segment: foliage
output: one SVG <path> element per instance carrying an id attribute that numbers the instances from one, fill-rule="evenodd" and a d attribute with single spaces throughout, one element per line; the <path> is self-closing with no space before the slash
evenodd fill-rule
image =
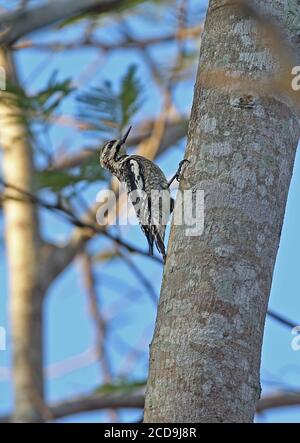
<path id="1" fill-rule="evenodd" d="M 69 95 L 74 90 L 69 79 L 58 81 L 56 71 L 50 77 L 45 87 L 31 96 L 21 86 L 13 84 L 8 81 L 6 91 L 8 93 L 2 96 L 2 100 L 10 102 L 9 103 L 17 110 L 12 112 L 11 117 L 15 118 L 16 117 L 27 123 L 43 123 L 48 120 L 51 115 L 55 112 L 65 97 Z"/>
<path id="2" fill-rule="evenodd" d="M 69 186 L 73 186 L 80 182 L 92 183 L 104 179 L 103 175 L 99 166 L 98 157 L 97 151 L 83 162 L 78 171 L 73 173 L 65 171 L 51 170 L 36 171 L 34 175 L 34 186 L 36 190 L 43 189 L 48 189 L 54 192 L 60 192 L 65 188 Z"/>
<path id="3" fill-rule="evenodd" d="M 64 171 L 58 171 L 46 170 L 44 171 L 36 171 L 34 174 L 34 187 L 36 190 L 43 189 L 49 189 L 55 192 L 59 192 L 64 188 L 77 183 L 82 179 L 78 176 Z"/>
<path id="4" fill-rule="evenodd" d="M 140 108 L 142 104 L 142 86 L 137 76 L 137 70 L 135 65 L 131 65 L 120 81 L 119 91 L 115 92 L 110 82 L 106 81 L 102 86 L 96 87 L 92 87 L 86 92 L 78 96 L 79 108 L 79 118 L 88 124 L 92 131 L 101 132 L 105 132 L 114 135 L 118 135 L 129 123 L 132 118 Z"/>

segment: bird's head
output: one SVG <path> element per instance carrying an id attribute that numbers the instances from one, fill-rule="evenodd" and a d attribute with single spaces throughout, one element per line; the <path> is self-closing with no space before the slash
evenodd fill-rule
<path id="1" fill-rule="evenodd" d="M 112 140 L 105 143 L 100 153 L 100 164 L 103 168 L 107 169 L 112 170 L 118 161 L 122 156 L 126 155 L 125 143 L 131 129 L 131 125 L 122 138 L 116 140 Z"/>

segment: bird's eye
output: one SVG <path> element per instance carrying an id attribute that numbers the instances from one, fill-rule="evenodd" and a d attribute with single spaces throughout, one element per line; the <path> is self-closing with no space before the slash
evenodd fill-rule
<path id="1" fill-rule="evenodd" d="M 110 141 L 106 144 L 107 149 L 108 148 L 112 148 L 113 144 L 114 146 L 115 140 L 112 140 Z"/>

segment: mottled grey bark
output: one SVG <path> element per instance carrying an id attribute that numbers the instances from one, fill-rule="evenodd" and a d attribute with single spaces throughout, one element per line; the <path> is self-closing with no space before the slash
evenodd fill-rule
<path id="1" fill-rule="evenodd" d="M 181 185 L 182 189 L 201 189 L 205 191 L 205 231 L 200 237 L 186 237 L 185 226 L 172 226 L 155 332 L 151 347 L 150 368 L 145 407 L 145 422 L 251 422 L 260 393 L 259 372 L 263 329 L 274 267 L 299 133 L 298 118 L 284 101 L 274 94 L 248 90 L 244 83 L 238 91 L 234 86 L 223 89 L 207 84 L 207 69 L 228 71 L 226 76 L 239 79 L 243 74 L 258 82 L 267 75 L 271 78 L 278 70 L 280 62 L 272 52 L 268 38 L 262 35 L 256 23 L 233 1 L 210 1 L 205 25 L 190 123 L 186 156 L 191 162 L 185 173 L 186 178 Z M 283 21 L 285 1 L 264 0 L 263 6 L 276 20 Z"/>

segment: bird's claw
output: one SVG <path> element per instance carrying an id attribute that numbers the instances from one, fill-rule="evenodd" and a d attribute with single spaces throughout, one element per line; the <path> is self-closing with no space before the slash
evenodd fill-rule
<path id="1" fill-rule="evenodd" d="M 177 174 L 176 175 L 176 180 L 179 182 L 183 176 L 183 173 L 182 168 L 185 162 L 190 163 L 190 161 L 186 159 L 184 159 L 180 161 Z"/>

